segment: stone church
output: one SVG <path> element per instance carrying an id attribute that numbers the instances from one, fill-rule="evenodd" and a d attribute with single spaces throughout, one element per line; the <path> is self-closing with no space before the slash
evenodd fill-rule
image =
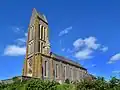
<path id="1" fill-rule="evenodd" d="M 32 14 L 30 22 L 28 29 L 28 38 L 27 42 L 26 55 L 24 63 L 23 72 L 23 76 L 30 77 L 39 78 L 44 79 L 55 80 L 59 82 L 63 82 L 67 79 L 71 80 L 69 81 L 74 81 L 79 80 L 88 76 L 90 76 L 87 71 L 87 69 L 83 67 L 79 64 L 62 56 L 56 54 L 52 52 L 51 52 L 50 48 L 51 50 L 49 39 L 49 31 L 48 22 L 45 16 L 42 14 L 36 11 L 35 7 L 32 12 Z"/>

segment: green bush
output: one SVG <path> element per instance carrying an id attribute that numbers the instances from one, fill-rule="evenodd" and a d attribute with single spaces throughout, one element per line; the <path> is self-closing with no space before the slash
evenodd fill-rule
<path id="1" fill-rule="evenodd" d="M 65 83 L 70 84 L 70 82 L 68 78 L 67 80 L 66 78 Z"/>
<path id="2" fill-rule="evenodd" d="M 74 85 L 70 84 L 68 84 L 64 83 L 66 84 L 56 85 L 54 89 L 51 90 L 75 90 L 75 89 Z"/>
<path id="3" fill-rule="evenodd" d="M 47 80 L 43 80 L 45 81 L 38 79 L 30 79 L 32 80 L 28 80 L 25 86 L 25 89 L 28 90 L 34 90 L 32 89 L 37 90 L 51 90 L 51 88 L 59 84 L 60 83 L 58 83 L 54 81 L 51 82 Z"/>
<path id="4" fill-rule="evenodd" d="M 107 81 L 102 77 L 97 77 L 99 78 L 95 78 L 97 79 L 92 81 L 84 80 L 78 81 L 70 84 L 70 82 L 67 82 L 70 80 L 66 80 L 66 83 L 60 84 L 54 81 L 45 80 L 37 79 L 33 79 L 25 80 L 21 82 L 21 81 L 17 79 L 19 78 L 13 78 L 14 82 L 15 83 L 8 84 L 0 83 L 0 90 L 120 90 L 120 79 L 115 78 L 117 77 L 112 77 L 111 80 Z"/>
<path id="5" fill-rule="evenodd" d="M 112 77 L 110 81 L 106 82 L 108 81 L 104 81 L 106 80 L 102 77 L 98 77 L 97 79 L 92 81 L 88 81 L 84 80 L 75 84 L 76 88 L 76 90 L 120 90 L 120 80 L 115 78 L 116 77 Z"/>

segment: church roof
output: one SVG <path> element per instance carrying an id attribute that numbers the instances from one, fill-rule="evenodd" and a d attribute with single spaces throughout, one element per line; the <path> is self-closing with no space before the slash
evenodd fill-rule
<path id="1" fill-rule="evenodd" d="M 76 66 L 85 70 L 88 70 L 86 68 L 82 67 L 79 63 L 75 62 L 72 60 L 68 59 L 65 57 L 58 55 L 54 53 L 52 53 L 53 57 L 54 58 L 63 62 L 68 63 L 72 65 Z"/>

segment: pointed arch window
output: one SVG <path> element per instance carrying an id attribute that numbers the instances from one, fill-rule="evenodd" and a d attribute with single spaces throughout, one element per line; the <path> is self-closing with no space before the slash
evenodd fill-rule
<path id="1" fill-rule="evenodd" d="M 65 80 L 66 78 L 66 66 L 64 66 L 64 70 L 63 72 L 64 74 L 63 73 Z"/>
<path id="2" fill-rule="evenodd" d="M 46 28 L 44 26 L 44 41 L 46 37 L 45 38 Z"/>
<path id="3" fill-rule="evenodd" d="M 41 44 L 41 54 L 43 51 L 43 41 Z"/>
<path id="4" fill-rule="evenodd" d="M 40 52 L 40 42 L 38 42 L 38 52 Z"/>
<path id="5" fill-rule="evenodd" d="M 56 66 L 56 79 L 58 76 L 58 71 L 59 73 L 58 69 L 59 71 L 58 65 L 57 63 Z"/>
<path id="6" fill-rule="evenodd" d="M 38 37 L 40 37 L 40 24 L 38 24 Z"/>
<path id="7" fill-rule="evenodd" d="M 48 76 L 48 63 L 49 62 L 45 61 L 44 68 L 45 72 L 44 70 L 44 76 Z"/>
<path id="8" fill-rule="evenodd" d="M 43 26 L 41 26 L 41 39 L 43 39 Z"/>

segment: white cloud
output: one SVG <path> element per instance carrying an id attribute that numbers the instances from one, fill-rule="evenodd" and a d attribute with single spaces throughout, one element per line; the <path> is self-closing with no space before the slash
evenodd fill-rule
<path id="1" fill-rule="evenodd" d="M 96 48 L 97 50 L 100 46 L 101 45 L 96 43 L 97 39 L 94 37 L 90 37 L 83 39 L 81 38 L 77 39 L 73 44 L 74 47 L 77 48 L 86 47 L 87 48 L 96 50 Z"/>
<path id="2" fill-rule="evenodd" d="M 83 45 L 85 44 L 83 39 L 80 38 L 76 40 L 73 44 L 73 46 L 77 49 L 81 47 L 81 46 L 85 46 Z"/>
<path id="3" fill-rule="evenodd" d="M 96 67 L 96 64 L 92 64 L 92 67 Z"/>
<path id="4" fill-rule="evenodd" d="M 59 33 L 59 36 L 62 36 L 69 33 L 69 32 L 72 28 L 72 26 L 69 27 L 65 29 Z"/>
<path id="5" fill-rule="evenodd" d="M 22 46 L 26 44 L 26 38 L 17 38 L 19 39 L 15 40 L 17 43 L 17 45 Z"/>
<path id="6" fill-rule="evenodd" d="M 26 41 L 27 33 L 24 33 L 24 37 L 16 39 L 15 41 L 16 43 L 12 45 L 7 45 L 5 49 L 4 50 L 4 55 L 9 56 L 18 56 L 25 55 L 26 51 L 26 46 L 25 45 Z M 19 28 L 15 29 L 19 31 L 20 29 Z"/>
<path id="7" fill-rule="evenodd" d="M 90 59 L 94 57 L 92 54 L 97 50 L 99 50 L 103 49 L 102 45 L 98 43 L 97 44 L 97 39 L 95 37 L 91 36 L 89 37 L 84 39 L 80 38 L 74 41 L 73 43 L 75 54 L 74 55 L 77 59 L 82 60 L 86 59 Z M 105 46 L 104 49 L 106 49 Z"/>
<path id="8" fill-rule="evenodd" d="M 28 35 L 28 33 L 25 33 L 25 37 L 29 36 Z"/>
<path id="9" fill-rule="evenodd" d="M 72 53 L 74 51 L 69 48 L 65 51 L 67 51 L 67 53 Z"/>
<path id="10" fill-rule="evenodd" d="M 23 27 L 13 26 L 12 29 L 15 33 L 24 32 Z"/>
<path id="11" fill-rule="evenodd" d="M 11 56 L 16 56 L 25 55 L 26 51 L 26 47 L 24 46 L 22 47 L 14 45 L 8 45 L 5 49 L 4 51 L 4 55 Z"/>
<path id="12" fill-rule="evenodd" d="M 19 46 L 24 45 L 26 44 L 27 34 L 26 32 L 24 35 L 24 37 L 20 38 L 19 38 L 16 40 L 15 40 L 17 43 L 17 45 L 21 45 Z"/>
<path id="13" fill-rule="evenodd" d="M 81 50 L 75 53 L 75 57 L 80 60 L 89 59 L 93 57 L 93 56 L 90 55 L 94 52 L 92 50 L 88 49 L 83 49 L 85 50 Z"/>
<path id="14" fill-rule="evenodd" d="M 101 51 L 105 52 L 108 51 L 108 47 L 103 46 L 101 49 Z"/>
<path id="15" fill-rule="evenodd" d="M 116 54 L 110 58 L 110 61 L 109 59 L 108 64 L 110 64 L 115 63 L 115 62 L 120 60 L 120 53 L 119 53 L 117 54 Z"/>
<path id="16" fill-rule="evenodd" d="M 120 70 L 116 70 L 111 72 L 114 74 L 120 74 Z"/>
<path id="17" fill-rule="evenodd" d="M 26 42 L 26 38 L 21 38 L 17 39 L 17 41 L 25 43 Z"/>
<path id="18" fill-rule="evenodd" d="M 62 48 L 62 51 L 65 51 L 65 48 Z"/>
<path id="19" fill-rule="evenodd" d="M 97 50 L 95 49 L 98 49 L 100 46 L 101 45 L 96 43 L 97 39 L 96 38 L 91 36 L 92 37 L 89 37 L 85 39 L 84 40 L 85 45 L 89 48 L 93 49 Z"/>

